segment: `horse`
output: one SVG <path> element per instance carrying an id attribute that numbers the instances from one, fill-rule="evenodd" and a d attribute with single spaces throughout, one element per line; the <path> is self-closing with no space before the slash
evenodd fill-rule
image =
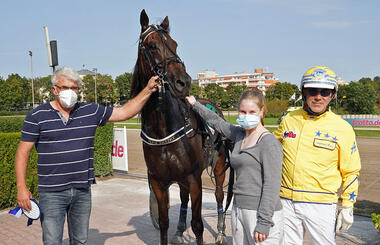
<path id="1" fill-rule="evenodd" d="M 138 55 L 132 78 L 131 89 L 131 97 L 137 95 L 146 85 L 149 78 L 155 75 L 159 76 L 160 86 L 157 92 L 153 93 L 141 111 L 141 134 L 144 156 L 147 167 L 148 183 L 157 201 L 158 211 L 158 223 L 160 231 L 160 238 L 161 244 L 168 244 L 167 234 L 169 223 L 168 211 L 169 205 L 169 194 L 168 189 L 171 184 L 178 183 L 180 190 L 181 207 L 176 233 L 170 243 L 183 243 L 183 233 L 186 229 L 187 206 L 190 194 L 192 213 L 191 226 L 196 238 L 197 244 L 203 244 L 203 234 L 204 228 L 201 215 L 202 201 L 202 182 L 201 175 L 204 169 L 212 162 L 216 188 L 215 193 L 217 202 L 218 218 L 216 244 L 226 244 L 225 229 L 225 212 L 223 212 L 223 201 L 224 197 L 223 184 L 225 179 L 226 161 L 228 157 L 228 150 L 226 143 L 218 133 L 210 134 L 205 122 L 192 110 L 184 98 L 190 94 L 191 77 L 187 74 L 184 63 L 177 54 L 177 42 L 171 38 L 169 31 L 169 20 L 167 15 L 160 25 L 150 25 L 148 16 L 143 9 L 140 14 L 141 33 L 139 38 Z M 223 115 L 221 111 L 209 101 L 202 100 L 203 104 L 213 107 L 219 115 Z"/>

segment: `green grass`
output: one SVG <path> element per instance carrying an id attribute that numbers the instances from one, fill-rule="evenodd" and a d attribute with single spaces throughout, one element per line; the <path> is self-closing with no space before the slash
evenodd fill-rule
<path id="1" fill-rule="evenodd" d="M 122 128 L 122 127 L 126 126 L 127 129 L 141 129 L 140 123 L 141 123 L 140 119 L 138 118 L 133 118 L 121 123 L 114 123 L 114 126 L 118 128 Z M 380 130 L 355 130 L 356 136 L 365 137 L 380 137 Z M 264 121 L 265 125 L 277 125 L 277 118 L 265 118 Z M 232 124 L 236 124 L 237 115 L 229 115 L 231 116 L 226 116 L 225 118 L 228 122 Z M 278 127 L 265 127 L 271 132 L 275 131 Z"/>
<path id="2" fill-rule="evenodd" d="M 365 137 L 380 137 L 380 130 L 355 130 L 355 132 L 356 136 Z"/>

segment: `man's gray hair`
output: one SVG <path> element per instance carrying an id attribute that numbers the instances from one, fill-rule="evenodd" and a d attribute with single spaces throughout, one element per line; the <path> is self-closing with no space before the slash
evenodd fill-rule
<path id="1" fill-rule="evenodd" d="M 51 80 L 52 81 L 52 85 L 54 86 L 57 84 L 58 78 L 59 76 L 63 76 L 67 78 L 76 82 L 78 87 L 79 87 L 82 81 L 77 71 L 70 67 L 61 67 L 55 71 Z"/>

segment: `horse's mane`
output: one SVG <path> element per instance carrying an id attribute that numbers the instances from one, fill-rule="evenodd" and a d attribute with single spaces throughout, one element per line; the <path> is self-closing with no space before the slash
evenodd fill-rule
<path id="1" fill-rule="evenodd" d="M 130 94 L 131 98 L 135 97 L 143 88 L 143 86 L 140 80 L 141 79 L 139 63 L 139 58 L 138 58 L 135 65 L 132 77 L 131 89 Z"/>

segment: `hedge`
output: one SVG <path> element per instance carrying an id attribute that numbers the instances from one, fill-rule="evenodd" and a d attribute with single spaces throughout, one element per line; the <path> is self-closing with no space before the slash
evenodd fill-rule
<path id="1" fill-rule="evenodd" d="M 94 160 L 95 176 L 100 177 L 106 176 L 112 174 L 113 170 L 112 165 L 111 158 L 113 139 L 113 123 L 108 123 L 102 127 L 98 127 L 95 136 L 94 145 L 95 149 L 94 156 Z"/>
<path id="2" fill-rule="evenodd" d="M 14 167 L 15 155 L 20 139 L 22 133 L 0 133 L 0 156 L 1 154 L 0 163 L 0 209 L 17 205 L 17 193 L 15 173 Z M 31 153 L 27 170 L 27 174 L 26 183 L 34 198 L 38 198 L 37 187 L 38 187 L 37 168 L 37 153 L 34 148 Z"/>
<path id="3" fill-rule="evenodd" d="M 18 122 L 19 119 L 14 119 L 13 117 L 6 120 L 9 123 L 4 123 L 4 121 L 0 119 L 0 124 L 7 125 L 2 128 L 2 130 L 7 131 L 13 129 L 17 129 L 18 132 L 14 133 L 3 133 L 0 131 L 0 180 L 0 209 L 18 205 L 17 204 L 17 192 L 14 165 L 15 156 L 21 135 L 21 126 Z M 95 150 L 94 155 L 94 160 L 95 176 L 105 176 L 111 174 L 113 170 L 110 155 L 112 151 L 113 135 L 113 123 L 107 123 L 105 126 L 97 128 L 94 143 Z M 27 172 L 27 185 L 31 192 L 34 198 L 38 198 L 37 187 L 38 187 L 37 166 L 37 153 L 34 147 L 30 156 Z M 14 125 L 10 125 L 13 123 L 19 126 Z"/>
<path id="4" fill-rule="evenodd" d="M 0 117 L 0 133 L 13 132 L 21 132 L 21 130 L 25 117 Z"/>

